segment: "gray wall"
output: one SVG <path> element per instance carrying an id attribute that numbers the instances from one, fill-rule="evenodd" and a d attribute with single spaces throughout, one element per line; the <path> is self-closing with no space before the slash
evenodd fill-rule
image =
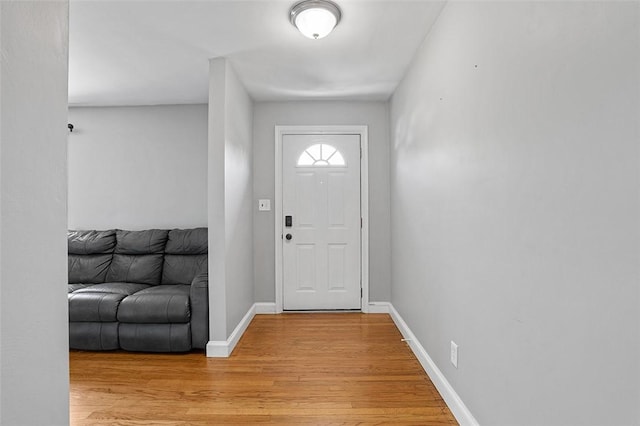
<path id="1" fill-rule="evenodd" d="M 225 199 L 227 262 L 226 268 L 227 280 L 227 336 L 229 336 L 254 302 L 254 283 L 251 265 L 253 264 L 253 241 L 252 190 L 253 176 L 252 169 L 253 161 L 252 142 L 253 104 L 243 85 L 231 67 L 227 65 L 227 83 L 225 165 Z"/>
<path id="2" fill-rule="evenodd" d="M 253 304 L 253 276 L 251 267 L 253 263 L 252 170 L 252 138 L 253 104 L 243 85 L 226 59 L 217 58 L 210 61 L 210 89 L 208 174 L 209 246 L 210 334 L 212 340 L 223 341 L 227 339 Z"/>
<path id="3" fill-rule="evenodd" d="M 485 425 L 640 425 L 639 405 L 639 295 L 640 269 L 639 112 L 639 4 L 635 2 L 489 2 L 467 3 L 449 2 L 391 102 L 392 302 L 478 421 Z M 450 339 L 459 344 L 459 367 L 455 370 L 448 360 Z"/>
<path id="4" fill-rule="evenodd" d="M 18 2 L 0 1 L 0 305 L 0 425 L 69 425 L 67 277 L 66 264 L 66 177 L 68 26 L 68 5 L 67 1 L 47 2 Z"/>
<path id="5" fill-rule="evenodd" d="M 275 171 L 274 167 L 275 145 L 275 125 L 369 125 L 369 202 L 370 226 L 370 301 L 390 301 L 390 290 L 389 157 L 388 103 L 379 102 L 345 102 L 311 101 L 309 102 L 268 102 L 256 103 L 254 107 L 253 143 L 254 157 L 253 189 L 254 193 L 253 213 L 254 227 L 254 264 L 255 298 L 256 302 L 275 302 L 275 245 L 274 236 L 275 230 L 274 205 L 271 212 L 258 212 L 256 200 L 264 198 L 274 201 L 275 195 Z"/>
<path id="6" fill-rule="evenodd" d="M 110 229 L 189 228 L 207 225 L 207 105 L 172 105 L 158 106 L 89 108 L 69 108 L 69 121 L 75 125 L 74 131 L 69 134 L 68 224 L 70 229 Z"/>

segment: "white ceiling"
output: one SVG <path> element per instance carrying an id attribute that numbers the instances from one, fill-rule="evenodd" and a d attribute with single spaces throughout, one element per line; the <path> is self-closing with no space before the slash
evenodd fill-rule
<path id="1" fill-rule="evenodd" d="M 70 44 L 69 101 L 71 105 L 135 105 L 208 103 L 208 58 L 227 57 L 254 100 L 387 100 L 402 78 L 418 47 L 439 15 L 445 1 L 422 0 L 337 0 L 344 17 L 333 33 L 321 40 L 310 40 L 301 35 L 288 21 L 288 13 L 295 0 L 146 0 L 110 1 L 70 0 Z"/>

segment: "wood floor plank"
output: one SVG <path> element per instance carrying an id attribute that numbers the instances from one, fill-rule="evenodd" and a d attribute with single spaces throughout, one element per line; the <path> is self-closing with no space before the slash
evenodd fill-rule
<path id="1" fill-rule="evenodd" d="M 78 426 L 123 425 L 201 425 L 270 424 L 325 425 L 456 425 L 455 419 L 401 336 L 389 316 L 384 314 L 334 313 L 256 315 L 230 358 L 206 358 L 202 351 L 185 354 L 152 354 L 117 352 L 70 352 L 70 397 L 71 425 Z"/>

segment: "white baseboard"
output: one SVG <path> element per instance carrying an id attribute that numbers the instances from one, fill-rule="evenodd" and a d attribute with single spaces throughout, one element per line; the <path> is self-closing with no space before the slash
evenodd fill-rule
<path id="1" fill-rule="evenodd" d="M 390 313 L 390 303 L 388 302 L 369 302 L 368 307 L 367 313 L 373 314 L 380 313 Z"/>
<path id="2" fill-rule="evenodd" d="M 405 322 L 390 302 L 388 305 L 389 312 L 394 322 L 407 342 L 427 374 L 437 389 L 451 411 L 461 426 L 479 426 L 479 424 L 450 384 Z"/>
<path id="3" fill-rule="evenodd" d="M 206 357 L 229 357 L 237 344 L 249 325 L 256 313 L 256 304 L 253 304 L 231 334 L 226 341 L 209 341 L 206 346 Z"/>
<path id="4" fill-rule="evenodd" d="M 274 303 L 264 302 L 254 303 L 255 309 L 255 313 L 258 314 L 276 314 L 276 304 Z"/>

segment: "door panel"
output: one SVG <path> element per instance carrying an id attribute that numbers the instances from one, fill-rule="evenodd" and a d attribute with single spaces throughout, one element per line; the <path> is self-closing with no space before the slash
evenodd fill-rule
<path id="1" fill-rule="evenodd" d="M 330 291 L 345 291 L 347 288 L 345 284 L 346 256 L 347 248 L 346 244 L 328 244 L 328 269 L 329 287 Z"/>
<path id="2" fill-rule="evenodd" d="M 295 176 L 296 195 L 297 205 L 296 213 L 298 226 L 302 228 L 314 228 L 314 225 L 317 221 L 316 215 L 317 209 L 316 204 L 318 200 L 317 200 L 315 192 L 316 184 L 316 177 L 315 172 L 297 172 Z"/>
<path id="3" fill-rule="evenodd" d="M 296 244 L 296 269 L 297 287 L 296 291 L 315 291 L 316 287 L 316 277 L 315 270 L 316 272 L 315 261 L 316 256 L 315 249 L 315 245 L 309 244 Z"/>
<path id="4" fill-rule="evenodd" d="M 341 309 L 361 309 L 361 289 L 360 264 L 361 260 L 360 169 L 360 135 L 284 135 L 282 141 L 283 163 L 283 233 L 285 238 L 289 234 L 291 239 L 283 238 L 283 309 L 288 310 Z M 284 216 L 292 216 L 292 223 L 290 227 L 285 226 Z"/>
<path id="5" fill-rule="evenodd" d="M 346 228 L 345 217 L 345 209 L 346 211 L 344 190 L 345 188 L 345 178 L 346 174 L 343 172 L 330 172 L 328 175 L 328 223 L 330 228 Z"/>

